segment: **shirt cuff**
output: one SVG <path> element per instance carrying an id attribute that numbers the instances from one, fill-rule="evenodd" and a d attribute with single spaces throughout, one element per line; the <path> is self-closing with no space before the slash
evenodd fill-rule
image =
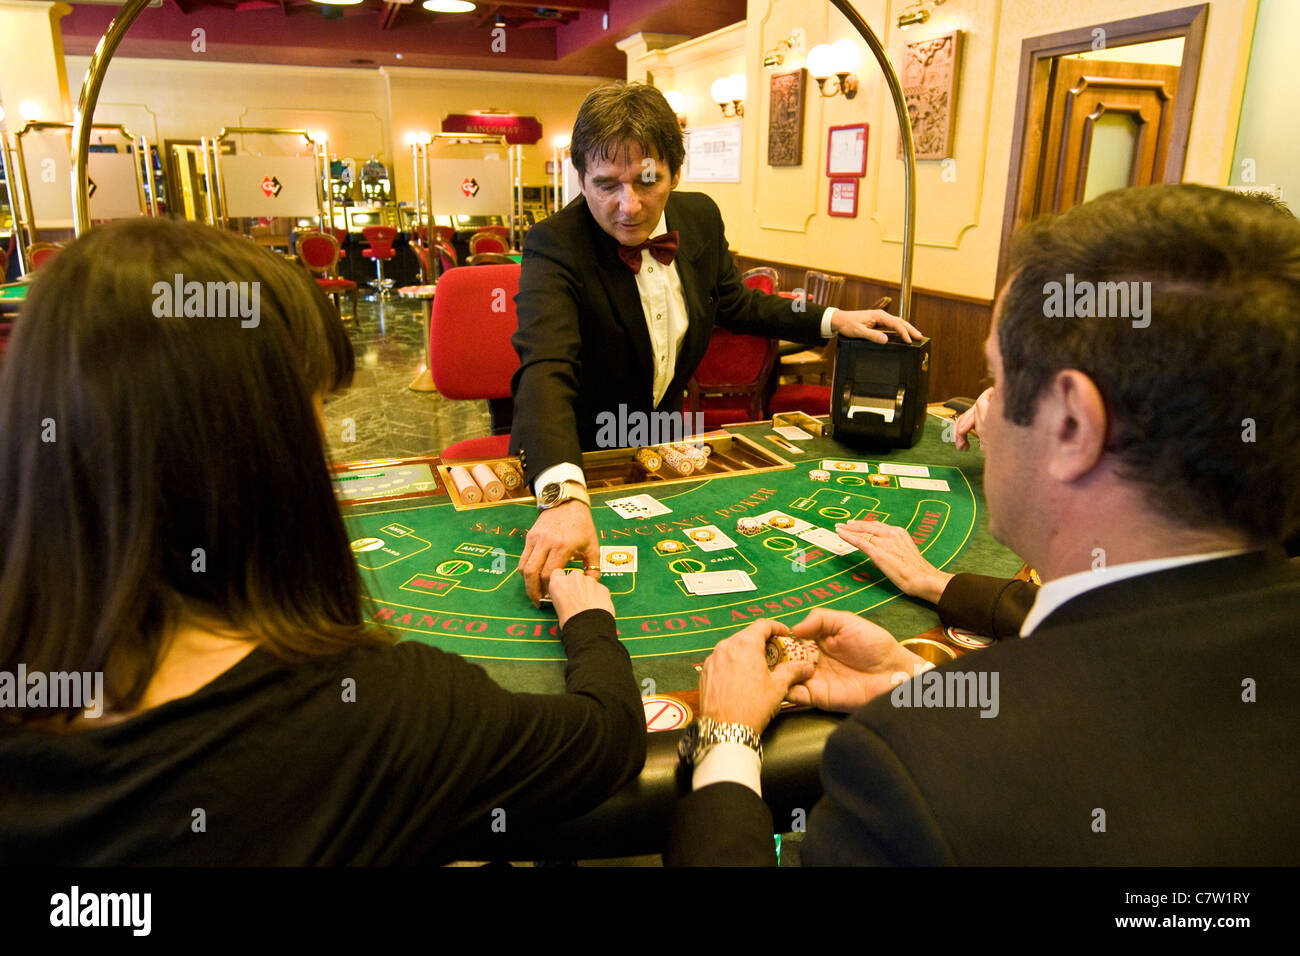
<path id="1" fill-rule="evenodd" d="M 832 318 L 837 311 L 840 311 L 835 307 L 827 307 L 823 315 L 821 326 L 821 337 L 825 339 L 831 338 L 833 333 L 831 326 Z"/>
<path id="2" fill-rule="evenodd" d="M 694 769 L 692 783 L 694 791 L 718 782 L 736 782 L 748 787 L 761 797 L 761 759 L 756 751 L 744 744 L 732 742 L 720 742 L 711 748 Z"/>
<path id="3" fill-rule="evenodd" d="M 576 481 L 586 487 L 584 474 L 580 466 L 571 463 L 563 462 L 546 469 L 537 476 L 533 482 L 534 495 L 540 489 L 551 483 L 557 483 L 568 480 Z"/>

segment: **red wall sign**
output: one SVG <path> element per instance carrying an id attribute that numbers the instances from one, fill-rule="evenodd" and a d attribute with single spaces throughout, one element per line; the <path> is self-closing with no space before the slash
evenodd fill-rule
<path id="1" fill-rule="evenodd" d="M 442 133 L 463 133 L 475 135 L 504 135 L 509 144 L 535 144 L 542 138 L 542 128 L 540 123 L 535 117 L 510 114 L 451 114 L 442 121 Z"/>

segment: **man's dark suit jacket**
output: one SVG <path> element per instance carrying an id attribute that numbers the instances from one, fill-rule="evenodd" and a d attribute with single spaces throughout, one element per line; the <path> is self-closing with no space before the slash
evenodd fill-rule
<path id="1" fill-rule="evenodd" d="M 634 275 L 617 256 L 618 242 L 600 228 L 581 197 L 528 231 L 516 304 L 520 326 L 511 340 L 521 359 L 513 380 L 514 412 L 510 449 L 522 459 L 526 481 L 559 462 L 581 463 L 580 451 L 596 448 L 597 413 L 680 411 L 684 390 L 707 349 L 715 321 L 730 331 L 809 342 L 819 341 L 823 307 L 808 304 L 805 311 L 795 311 L 792 301 L 744 287 L 729 250 L 718 206 L 705 194 L 672 192 L 666 206 L 666 229 L 680 233 L 677 265 L 690 321 L 679 352 L 675 376 L 657 410 L 653 402 L 654 367 L 650 338 Z"/>
<path id="2" fill-rule="evenodd" d="M 1026 639 L 1001 642 L 936 669 L 999 673 L 1000 711 L 995 718 L 981 718 L 977 709 L 900 708 L 883 696 L 860 710 L 832 734 L 822 757 L 823 797 L 808 818 L 801 859 L 810 865 L 1294 865 L 1300 862 L 1300 816 L 1294 812 L 1296 779 L 1295 735 L 1300 722 L 1300 657 L 1295 640 L 1300 612 L 1300 568 L 1277 553 L 1254 552 L 1116 582 L 1078 596 L 1057 609 Z M 721 783 L 695 791 L 678 804 L 665 860 L 668 864 L 773 863 L 772 818 L 758 796 L 740 784 Z M 1255 684 L 1254 702 L 1244 701 L 1249 681 Z"/>

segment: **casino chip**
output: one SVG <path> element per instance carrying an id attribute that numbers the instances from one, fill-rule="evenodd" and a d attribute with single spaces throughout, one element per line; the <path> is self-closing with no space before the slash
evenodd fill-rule
<path id="1" fill-rule="evenodd" d="M 662 554 L 670 554 L 680 552 L 685 546 L 679 541 L 669 539 L 658 542 L 655 546 L 656 551 Z"/>
<path id="2" fill-rule="evenodd" d="M 689 536 L 694 540 L 700 542 L 706 542 L 714 540 L 716 537 L 713 532 L 707 529 L 699 529 L 689 532 Z"/>
<path id="3" fill-rule="evenodd" d="M 632 557 L 627 551 L 612 551 L 607 556 L 608 562 L 615 565 L 624 565 L 631 562 Z"/>
<path id="4" fill-rule="evenodd" d="M 771 669 L 788 660 L 799 662 L 806 661 L 816 664 L 821 656 L 816 642 L 802 640 L 780 635 L 774 635 L 768 638 L 765 647 L 765 655 L 767 666 Z"/>
<path id="5" fill-rule="evenodd" d="M 852 462 L 840 461 L 835 463 L 835 468 L 844 471 L 853 471 L 855 466 Z"/>
<path id="6" fill-rule="evenodd" d="M 812 481 L 825 482 L 830 480 L 830 472 L 822 469 L 815 469 L 810 471 L 808 476 Z"/>
<path id="7" fill-rule="evenodd" d="M 794 527 L 794 521 L 789 517 L 782 515 L 775 515 L 768 519 L 768 523 L 775 528 L 786 529 Z"/>
<path id="8" fill-rule="evenodd" d="M 994 642 L 993 638 L 977 634 L 970 631 L 950 626 L 945 629 L 948 638 L 956 645 L 970 649 L 977 649 L 989 646 Z"/>
<path id="9" fill-rule="evenodd" d="M 872 474 L 867 477 L 869 482 L 872 486 L 881 487 L 888 487 L 891 483 L 889 476 L 881 474 Z"/>
<path id="10" fill-rule="evenodd" d="M 762 523 L 753 517 L 743 517 L 737 520 L 736 528 L 739 533 L 746 536 L 754 536 L 760 534 L 763 528 Z"/>

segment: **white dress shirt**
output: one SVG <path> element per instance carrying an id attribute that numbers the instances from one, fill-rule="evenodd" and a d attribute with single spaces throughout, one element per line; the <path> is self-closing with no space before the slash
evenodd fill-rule
<path id="1" fill-rule="evenodd" d="M 686 306 L 676 258 L 666 266 L 658 262 L 647 249 L 642 249 L 642 267 L 635 277 L 643 312 L 649 334 L 654 365 L 653 404 L 658 406 L 675 376 L 679 352 L 689 325 L 689 314 Z M 545 469 L 532 482 L 535 491 L 550 483 L 571 480 L 586 484 L 581 467 L 575 463 L 563 462 Z M 831 318 L 837 309 L 828 308 L 823 317 L 820 331 L 823 338 L 831 338 Z M 649 237 L 654 238 L 667 232 L 665 211 Z"/>

